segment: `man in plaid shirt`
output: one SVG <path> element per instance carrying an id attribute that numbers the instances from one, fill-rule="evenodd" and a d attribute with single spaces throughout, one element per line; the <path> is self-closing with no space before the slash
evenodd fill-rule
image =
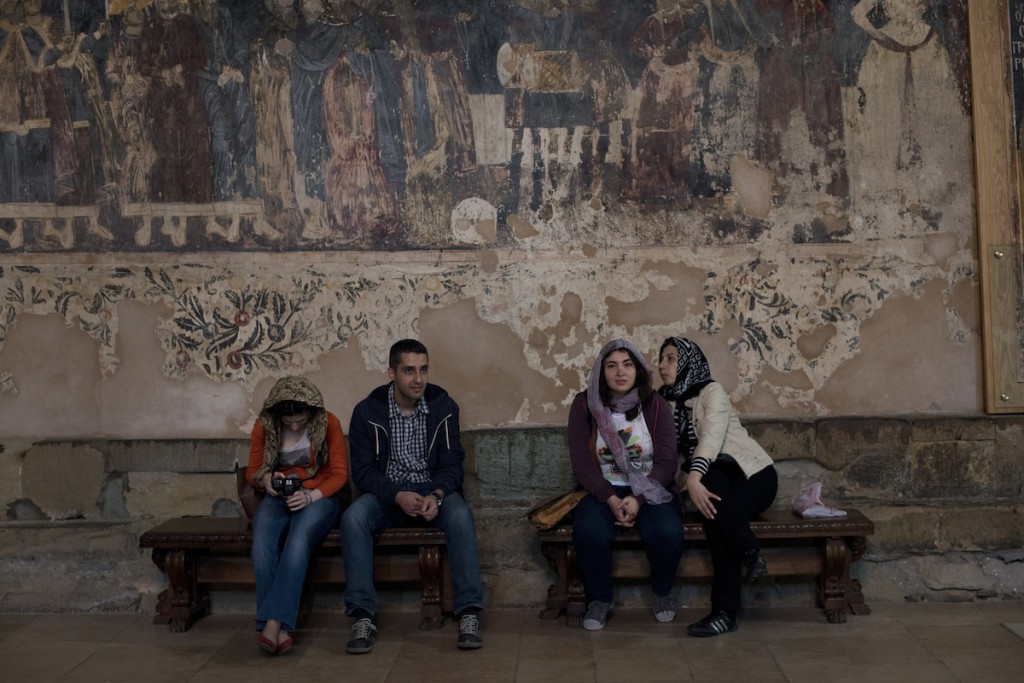
<path id="1" fill-rule="evenodd" d="M 459 407 L 443 388 L 428 382 L 429 359 L 426 347 L 417 340 L 407 339 L 394 343 L 389 354 L 388 384 L 374 390 L 354 408 L 349 433 L 350 474 L 356 487 L 364 493 L 347 508 L 341 522 L 342 551 L 346 577 L 345 610 L 355 621 L 346 651 L 353 654 L 370 653 L 377 637 L 376 613 L 377 603 L 372 574 L 374 536 L 387 528 L 425 523 L 441 528 L 446 534 L 452 577 L 454 613 L 459 617 L 458 648 L 475 649 L 482 647 L 478 615 L 483 605 L 483 591 L 479 568 L 474 517 L 462 495 L 464 451 L 459 438 Z"/>

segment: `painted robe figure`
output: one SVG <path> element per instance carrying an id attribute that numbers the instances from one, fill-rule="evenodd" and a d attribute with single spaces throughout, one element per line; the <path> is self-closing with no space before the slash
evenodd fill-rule
<path id="1" fill-rule="evenodd" d="M 212 199 L 212 164 L 210 134 L 198 81 L 198 73 L 206 62 L 202 36 L 193 19 L 185 14 L 179 14 L 176 0 L 157 0 L 158 17 L 144 30 L 140 58 L 140 71 L 150 79 L 147 117 L 157 155 L 151 174 L 150 199 L 161 202 L 209 203 Z"/>
<path id="2" fill-rule="evenodd" d="M 691 198 L 694 113 L 697 95 L 698 61 L 691 45 L 697 35 L 695 21 L 696 11 L 679 0 L 659 0 L 659 10 L 641 24 L 633 38 L 632 49 L 637 54 L 646 56 L 649 61 L 639 83 L 640 98 L 635 123 L 635 134 L 630 167 L 626 169 L 626 179 L 622 194 L 623 198 L 653 203 L 672 203 L 680 207 L 687 207 Z"/>
<path id="3" fill-rule="evenodd" d="M 298 14 L 290 0 L 273 0 L 268 6 L 271 16 L 254 46 L 251 70 L 252 94 L 256 124 L 256 159 L 265 210 L 271 223 L 280 230 L 294 238 L 298 235 L 300 220 L 296 195 L 296 161 L 291 110 L 290 58 L 293 47 L 291 36 L 298 24 Z"/>
<path id="4" fill-rule="evenodd" d="M 457 37 L 454 8 L 447 2 L 416 2 L 401 0 L 395 4 L 397 25 L 390 28 L 395 65 L 407 167 L 404 200 L 405 213 L 414 241 L 418 233 L 425 233 L 429 241 L 431 236 L 425 226 L 435 226 L 446 231 L 457 196 L 467 176 L 476 170 L 475 145 L 466 79 L 455 50 Z"/>
<path id="5" fill-rule="evenodd" d="M 833 59 L 834 25 L 828 9 L 823 0 L 760 0 L 762 20 L 775 35 L 775 43 L 764 53 L 758 96 L 756 159 L 791 186 L 799 180 L 813 195 L 824 191 L 845 205 L 849 190 L 844 145 L 844 128 L 839 76 Z M 800 162 L 808 156 L 803 149 L 805 139 L 815 153 L 813 160 Z"/>
<path id="6" fill-rule="evenodd" d="M 859 107 L 851 116 L 854 134 L 849 141 L 854 201 L 866 208 L 879 202 L 913 211 L 919 206 L 929 207 L 933 212 L 950 197 L 949 174 L 943 171 L 955 164 L 971 165 L 968 122 L 961 109 L 955 80 L 940 33 L 927 21 L 923 0 L 863 0 L 851 10 L 852 19 L 872 38 L 858 72 Z M 964 127 L 964 136 L 950 135 L 950 127 L 956 122 Z"/>
<path id="7" fill-rule="evenodd" d="M 77 158 L 74 153 L 73 132 L 63 88 L 55 64 L 60 54 L 50 39 L 47 21 L 36 27 L 26 25 L 18 10 L 20 3 L 14 0 L 5 0 L 0 7 L 0 94 L 0 173 L 0 202 L 36 202 L 51 203 L 74 191 L 74 177 L 77 170 Z"/>
<path id="8" fill-rule="evenodd" d="M 233 198 L 249 199 L 257 196 L 259 185 L 256 172 L 255 131 L 255 117 L 250 90 L 250 56 L 249 41 L 226 8 L 219 7 L 216 0 L 200 0 L 196 20 L 203 39 L 206 63 L 199 73 L 199 84 L 211 132 L 211 143 L 213 170 L 213 196 L 217 202 Z"/>
<path id="9" fill-rule="evenodd" d="M 394 232 L 398 219 L 398 198 L 395 189 L 387 180 L 380 160 L 377 125 L 374 107 L 367 105 L 373 98 L 373 71 L 368 49 L 365 44 L 341 56 L 327 75 L 324 88 L 325 128 L 331 153 L 324 180 L 327 198 L 327 215 L 331 231 L 343 239 L 364 236 L 379 238 Z"/>
<path id="10" fill-rule="evenodd" d="M 149 81 L 141 72 L 139 63 L 145 19 L 144 15 L 133 5 L 124 10 L 121 30 L 114 38 L 105 65 L 105 74 L 110 86 L 110 106 L 115 126 L 123 145 L 123 158 L 121 164 L 121 191 L 129 203 L 143 202 L 148 195 L 150 185 L 150 172 L 156 157 L 156 152 L 151 138 L 152 132 L 146 118 L 146 103 L 149 90 Z"/>

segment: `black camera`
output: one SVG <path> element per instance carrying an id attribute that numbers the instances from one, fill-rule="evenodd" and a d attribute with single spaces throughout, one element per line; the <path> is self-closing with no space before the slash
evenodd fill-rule
<path id="1" fill-rule="evenodd" d="M 302 481 L 297 475 L 290 475 L 284 478 L 272 478 L 271 483 L 274 490 L 286 498 L 291 496 L 298 491 L 302 489 Z"/>

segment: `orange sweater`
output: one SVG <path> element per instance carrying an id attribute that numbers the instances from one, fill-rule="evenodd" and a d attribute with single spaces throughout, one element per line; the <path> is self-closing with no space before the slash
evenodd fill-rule
<path id="1" fill-rule="evenodd" d="M 328 422 L 326 433 L 326 442 L 328 453 L 327 462 L 320 467 L 315 476 L 309 478 L 305 467 L 285 468 L 281 470 L 285 475 L 293 473 L 303 479 L 303 486 L 308 489 L 318 489 L 323 497 L 330 497 L 337 493 L 348 482 L 348 457 L 346 441 L 340 422 L 336 416 L 327 411 Z M 263 464 L 264 446 L 264 428 L 257 418 L 251 434 L 249 458 L 246 475 L 247 480 L 259 490 L 263 490 L 263 482 L 254 480 L 254 476 Z M 315 454 L 311 452 L 311 459 L 315 459 Z"/>

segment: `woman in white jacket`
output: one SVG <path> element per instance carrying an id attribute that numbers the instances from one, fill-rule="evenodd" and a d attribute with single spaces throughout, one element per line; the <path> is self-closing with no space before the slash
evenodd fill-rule
<path id="1" fill-rule="evenodd" d="M 664 384 L 659 391 L 667 399 L 675 402 L 675 419 L 680 453 L 686 459 L 682 469 L 687 472 L 685 490 L 701 515 L 712 558 L 714 573 L 711 595 L 711 614 L 686 628 L 691 636 L 710 637 L 736 630 L 741 593 L 740 569 L 745 568 L 745 579 L 752 584 L 767 574 L 767 566 L 761 555 L 758 540 L 750 528 L 749 519 L 770 507 L 777 493 L 778 477 L 771 458 L 747 433 L 724 388 L 712 379 L 708 362 L 698 346 L 686 338 L 670 337 L 661 346 L 658 367 Z"/>

